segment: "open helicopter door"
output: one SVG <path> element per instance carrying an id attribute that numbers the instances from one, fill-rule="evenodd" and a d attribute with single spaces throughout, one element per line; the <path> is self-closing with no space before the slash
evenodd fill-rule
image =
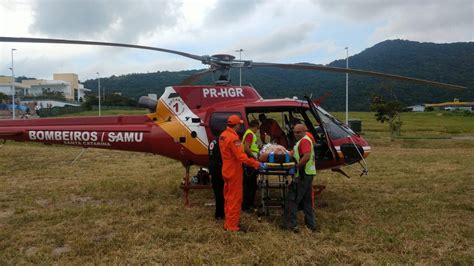
<path id="1" fill-rule="evenodd" d="M 370 147 L 365 140 L 362 140 L 359 135 L 347 126 L 320 107 L 315 105 L 310 99 L 308 99 L 309 111 L 314 115 L 320 126 L 320 130 L 324 136 L 327 142 L 328 148 L 332 154 L 335 161 L 343 161 L 346 166 L 356 163 L 359 163 L 362 168 L 361 175 L 367 174 L 368 170 L 366 162 L 364 158 L 367 156 L 366 152 L 370 152 Z M 340 173 L 349 178 L 349 176 L 339 167 L 337 167 L 332 169 L 332 170 Z M 315 147 L 316 151 L 319 147 Z"/>
<path id="2" fill-rule="evenodd" d="M 313 116 L 318 124 L 319 125 L 310 124 L 309 131 L 318 139 L 316 142 L 314 147 L 317 160 L 339 160 L 339 158 L 332 140 L 329 133 L 328 135 L 327 125 L 320 115 L 315 104 L 309 97 L 305 97 L 307 100 L 309 108 L 309 113 L 311 114 L 307 114 L 310 121 L 313 120 L 309 117 Z"/>

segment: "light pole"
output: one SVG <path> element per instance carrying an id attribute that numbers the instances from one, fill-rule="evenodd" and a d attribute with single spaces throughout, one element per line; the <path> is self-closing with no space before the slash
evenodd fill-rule
<path id="1" fill-rule="evenodd" d="M 240 83 L 239 81 L 239 86 L 242 86 L 242 67 L 240 67 L 239 70 L 240 76 L 239 74 L 240 79 L 239 77 Z M 240 49 L 235 51 L 235 52 L 239 52 L 239 60 L 241 60 L 241 55 L 244 50 L 242 48 Z"/>
<path id="2" fill-rule="evenodd" d="M 99 106 L 98 104 L 99 112 L 99 116 L 101 116 L 101 95 L 100 80 L 100 76 L 99 72 L 97 72 L 98 80 L 98 94 Z"/>
<path id="3" fill-rule="evenodd" d="M 12 119 L 15 120 L 15 83 L 14 66 L 13 52 L 17 50 L 14 48 L 12 48 L 11 51 L 11 69 L 10 67 L 12 74 Z"/>
<path id="4" fill-rule="evenodd" d="M 346 71 L 346 122 L 345 120 L 346 124 L 347 126 L 348 124 L 348 74 Z M 348 47 L 345 47 L 346 51 L 346 69 L 348 69 Z"/>

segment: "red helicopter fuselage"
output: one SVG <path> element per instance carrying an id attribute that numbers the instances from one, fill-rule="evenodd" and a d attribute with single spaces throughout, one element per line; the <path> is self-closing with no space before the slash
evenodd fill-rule
<path id="1" fill-rule="evenodd" d="M 363 160 L 370 152 L 370 147 L 364 139 L 311 101 L 305 101 L 294 99 L 264 100 L 253 87 L 243 86 L 168 86 L 158 101 L 148 100 L 148 107 L 154 111 L 145 115 L 128 115 L 93 117 L 48 118 L 24 120 L 0 120 L 0 139 L 19 141 L 27 141 L 85 147 L 123 150 L 158 154 L 181 161 L 185 165 L 195 165 L 206 166 L 208 162 L 208 143 L 226 127 L 227 117 L 232 114 L 239 114 L 245 122 L 245 126 L 260 113 L 272 113 L 281 114 L 282 128 L 286 128 L 288 137 L 291 137 L 288 117 L 296 117 L 307 126 L 310 132 L 316 137 L 317 169 L 335 168 Z"/>

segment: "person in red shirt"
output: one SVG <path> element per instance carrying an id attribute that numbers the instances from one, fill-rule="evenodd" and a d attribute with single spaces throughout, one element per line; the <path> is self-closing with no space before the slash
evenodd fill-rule
<path id="1" fill-rule="evenodd" d="M 285 147 L 286 148 L 288 148 L 288 142 L 285 133 L 279 125 L 277 121 L 273 119 L 267 118 L 265 114 L 260 114 L 259 117 L 260 122 L 261 120 L 260 132 L 260 136 L 262 143 L 265 143 L 265 138 L 267 135 L 270 136 L 270 141 L 276 143 Z"/>
<path id="2" fill-rule="evenodd" d="M 291 118 L 289 124 L 289 132 L 288 136 L 289 140 L 289 148 L 291 148 L 296 144 L 296 140 L 293 132 L 296 124 L 302 124 L 302 123 L 299 119 L 295 118 Z M 316 140 L 314 136 L 311 132 L 307 131 L 306 130 L 306 135 L 310 138 L 314 145 L 315 142 L 316 144 Z"/>
<path id="3" fill-rule="evenodd" d="M 317 230 L 313 209 L 312 184 L 313 178 L 316 174 L 315 161 L 312 139 L 307 134 L 307 129 L 305 125 L 301 124 L 296 124 L 293 130 L 297 141 L 292 152 L 293 156 L 296 161 L 297 176 L 293 180 L 289 186 L 285 206 L 283 218 L 282 228 L 295 232 L 299 232 L 297 225 L 297 217 L 298 205 L 303 204 L 304 220 L 307 228 L 313 231 Z"/>
<path id="4" fill-rule="evenodd" d="M 246 231 L 239 226 L 241 206 L 243 195 L 243 170 L 242 163 L 251 166 L 255 169 L 264 168 L 264 164 L 252 158 L 250 158 L 245 154 L 244 149 L 237 133 L 238 129 L 243 122 L 239 116 L 235 115 L 231 115 L 228 119 L 228 126 L 221 134 L 219 138 L 219 145 L 223 164 L 222 167 L 222 174 L 224 181 L 224 208 L 225 216 L 224 229 L 228 231 Z"/>

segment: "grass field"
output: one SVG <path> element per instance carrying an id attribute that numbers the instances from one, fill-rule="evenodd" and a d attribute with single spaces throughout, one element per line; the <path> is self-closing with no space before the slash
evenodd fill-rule
<path id="1" fill-rule="evenodd" d="M 213 208 L 204 204 L 213 201 L 211 191 L 193 191 L 191 196 L 192 208 L 184 208 L 182 193 L 178 187 L 184 173 L 181 164 L 159 156 L 137 153 L 90 149 L 74 164 L 69 164 L 81 150 L 77 148 L 8 142 L 0 151 L 0 264 L 52 264 L 96 264 L 103 263 L 140 264 L 144 263 L 201 264 L 402 264 L 474 264 L 474 139 L 432 139 L 428 137 L 474 136 L 474 117 L 453 116 L 445 113 L 403 114 L 402 136 L 417 138 L 390 140 L 386 125 L 377 123 L 371 113 L 354 113 L 350 117 L 362 119 L 364 135 L 372 146 L 372 155 L 368 158 L 369 176 L 359 177 L 352 171 L 354 177 L 349 179 L 324 170 L 316 176 L 315 183 L 327 185 L 327 189 L 316 198 L 316 217 L 321 230 L 316 234 L 304 230 L 299 234 L 280 231 L 278 217 L 267 217 L 260 224 L 255 215 L 243 214 L 242 221 L 252 230 L 247 234 L 223 232 L 221 224 L 213 221 Z"/>

